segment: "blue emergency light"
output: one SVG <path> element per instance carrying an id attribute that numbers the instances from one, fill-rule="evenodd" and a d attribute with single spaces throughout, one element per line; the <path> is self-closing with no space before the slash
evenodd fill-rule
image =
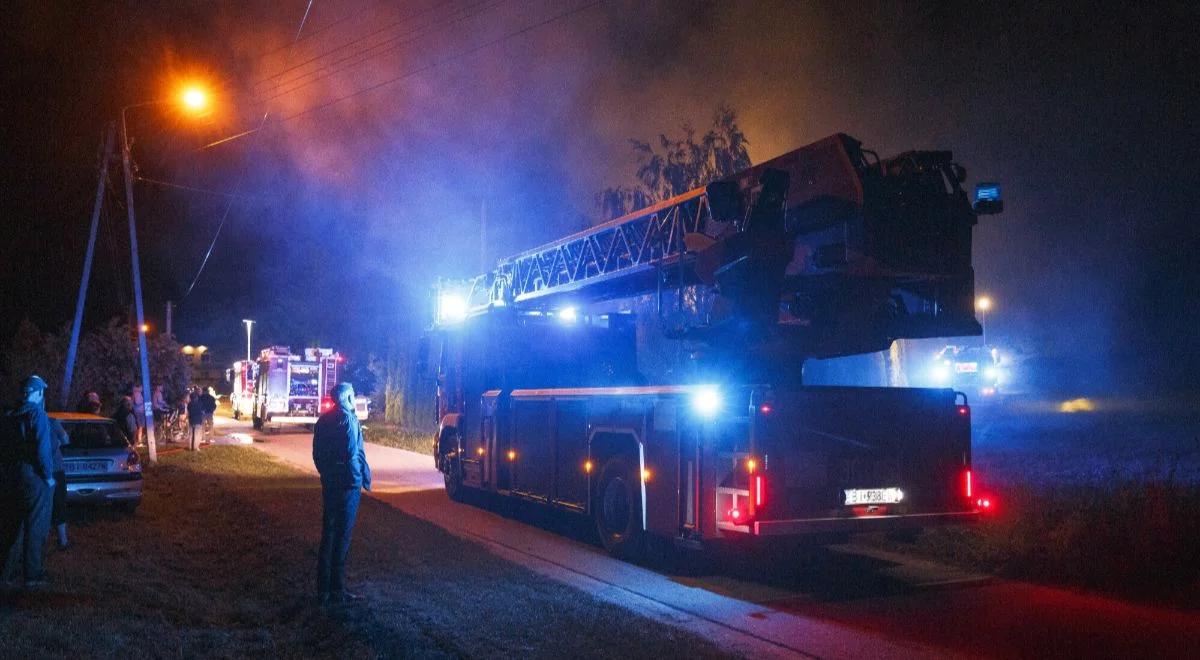
<path id="1" fill-rule="evenodd" d="M 1001 186 L 997 183 L 978 183 L 975 189 L 975 196 L 973 208 L 978 215 L 998 214 L 1003 211 L 1003 202 L 1001 194 Z"/>

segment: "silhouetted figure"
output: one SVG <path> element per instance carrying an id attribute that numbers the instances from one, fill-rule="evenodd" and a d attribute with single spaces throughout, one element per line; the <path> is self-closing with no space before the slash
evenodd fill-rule
<path id="1" fill-rule="evenodd" d="M 213 417 L 218 404 L 214 389 L 211 386 L 200 395 L 204 411 L 204 422 L 206 437 L 206 442 L 208 439 L 208 434 L 211 434 L 213 429 Z"/>
<path id="2" fill-rule="evenodd" d="M 129 396 L 123 396 L 112 416 L 112 418 L 116 423 L 131 445 L 135 445 L 138 430 L 133 408 L 133 399 Z"/>
<path id="3" fill-rule="evenodd" d="M 204 402 L 200 392 L 199 388 L 195 388 L 191 393 L 187 407 L 188 422 L 190 427 L 189 446 L 189 451 L 196 451 L 205 439 L 205 428 L 204 424 L 206 415 Z"/>
<path id="4" fill-rule="evenodd" d="M 9 584 L 15 581 L 19 572 L 23 572 L 25 587 L 39 587 L 49 583 L 42 564 L 42 551 L 49 530 L 53 492 L 55 487 L 53 450 L 54 444 L 50 422 L 43 405 L 46 383 L 35 374 L 23 381 L 23 402 L 5 415 L 2 458 L 0 462 L 3 487 L 3 537 L 0 545 L 6 553 L 3 571 L 4 581 Z"/>
<path id="5" fill-rule="evenodd" d="M 76 412 L 99 415 L 101 410 L 101 400 L 99 394 L 94 391 L 88 391 L 81 399 L 76 408 Z"/>
<path id="6" fill-rule="evenodd" d="M 318 556 L 317 591 L 319 605 L 336 604 L 359 598 L 345 590 L 344 569 L 362 490 L 371 490 L 371 473 L 365 454 L 361 429 L 354 410 L 354 389 L 349 383 L 339 383 L 334 392 L 336 407 L 320 416 L 315 426 L 313 441 L 313 459 L 321 479 L 323 500 L 322 535 Z"/>

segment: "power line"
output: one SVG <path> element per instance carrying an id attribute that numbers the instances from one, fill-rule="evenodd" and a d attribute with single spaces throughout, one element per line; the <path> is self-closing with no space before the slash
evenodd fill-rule
<path id="1" fill-rule="evenodd" d="M 235 185 L 233 193 L 229 198 L 211 242 L 193 279 L 182 297 L 181 301 L 186 299 L 194 289 L 208 262 L 217 241 L 228 218 L 234 202 L 240 192 L 244 181 L 245 167 L 243 167 Z M 312 8 L 313 0 L 308 0 L 305 11 L 300 21 L 292 46 L 293 48 L 300 38 Z M 258 130 L 262 129 L 271 113 L 268 107 L 264 112 Z M 253 154 L 253 149 L 257 142 L 257 135 L 250 147 L 248 156 Z M 290 49 L 286 60 L 292 55 Z"/>
<path id="2" fill-rule="evenodd" d="M 597 0 L 581 6 L 556 14 L 536 23 L 528 25 L 497 38 L 466 50 L 440 59 L 423 66 L 406 71 L 396 76 L 353 92 L 305 109 L 279 119 L 278 123 L 294 120 L 320 111 L 354 97 L 371 92 L 448 63 L 466 57 L 515 37 L 519 36 L 602 4 L 606 0 Z M 249 135 L 256 134 L 264 128 L 261 126 L 209 143 L 204 148 L 216 146 Z"/>
<path id="3" fill-rule="evenodd" d="M 473 54 L 507 40 L 521 35 L 602 4 L 606 0 L 597 0 L 576 8 L 559 13 L 541 21 L 506 34 L 498 38 L 469 49 L 433 62 L 429 64 L 406 72 L 402 74 L 324 103 L 314 106 L 280 119 L 280 123 L 292 120 L 327 108 L 354 97 L 385 87 L 401 80 Z"/>
<path id="4" fill-rule="evenodd" d="M 396 50 L 429 34 L 432 27 L 445 28 L 469 19 L 502 5 L 506 0 L 499 0 L 485 7 L 488 0 L 484 0 L 471 5 L 460 8 L 455 12 L 468 12 L 457 16 L 449 15 L 441 25 L 437 21 L 421 27 L 415 28 L 329 63 L 318 69 L 301 74 L 289 80 L 277 83 L 264 100 L 272 100 L 297 91 L 316 82 L 357 66 L 377 57 Z M 312 79 L 300 82 L 304 77 L 316 75 Z M 300 83 L 284 89 L 279 89 L 296 82 Z M 387 47 L 372 53 L 383 46 Z M 476 9 L 480 11 L 471 12 Z"/>
<path id="5" fill-rule="evenodd" d="M 261 84 L 282 76 L 287 73 L 309 65 L 313 62 L 338 52 L 343 49 L 397 27 L 413 19 L 442 6 L 449 5 L 451 0 L 444 0 L 440 2 L 436 2 L 408 15 L 378 29 L 356 38 L 312 57 L 295 65 L 289 66 L 258 80 L 250 85 L 251 91 Z M 301 77 L 306 75 L 301 73 Z"/>

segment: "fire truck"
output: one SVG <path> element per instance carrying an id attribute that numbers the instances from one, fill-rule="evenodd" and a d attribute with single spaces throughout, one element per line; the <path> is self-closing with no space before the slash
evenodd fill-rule
<path id="1" fill-rule="evenodd" d="M 931 525 L 972 522 L 989 506 L 971 466 L 971 411 L 966 394 L 951 389 L 804 386 L 804 360 L 885 350 L 895 339 L 980 334 L 973 307 L 972 230 L 979 216 L 1002 211 L 998 185 L 978 184 L 973 199 L 965 190 L 966 173 L 946 151 L 913 151 L 883 160 L 848 135 L 837 134 L 725 179 L 501 261 L 493 271 L 465 281 L 440 280 L 434 289 L 432 330 L 422 337 L 419 364 L 437 383 L 434 459 L 452 499 L 479 490 L 591 516 L 605 547 L 616 556 L 636 556 L 652 536 L 690 547 L 705 547 L 760 537 L 826 539 L 876 530 L 906 533 Z"/>
<path id="2" fill-rule="evenodd" d="M 253 416 L 255 379 L 257 372 L 257 362 L 248 360 L 239 360 L 234 362 L 232 366 L 226 373 L 226 379 L 231 385 L 230 400 L 234 419 Z"/>
<path id="3" fill-rule="evenodd" d="M 335 406 L 332 393 L 339 380 L 340 369 L 345 357 L 329 348 L 306 348 L 301 354 L 293 354 L 287 346 L 273 346 L 262 350 L 256 361 L 236 363 L 231 371 L 235 394 L 238 398 L 234 405 L 234 415 L 239 417 L 248 413 L 255 429 L 262 429 L 268 424 L 315 424 L 319 415 Z M 356 397 L 356 415 L 361 421 L 368 417 L 368 398 Z M 251 383 L 252 390 L 248 395 L 244 388 Z"/>

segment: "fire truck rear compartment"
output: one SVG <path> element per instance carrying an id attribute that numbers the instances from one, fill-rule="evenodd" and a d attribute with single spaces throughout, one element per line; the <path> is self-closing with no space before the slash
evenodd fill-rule
<path id="1" fill-rule="evenodd" d="M 971 516 L 961 482 L 970 462 L 969 416 L 962 413 L 953 391 L 928 389 L 811 387 L 775 394 L 767 415 L 755 410 L 756 447 L 765 494 L 754 494 L 764 500 L 746 530 L 761 534 L 786 534 L 904 528 L 962 521 Z M 755 486 L 742 464 L 733 471 L 751 494 Z"/>

